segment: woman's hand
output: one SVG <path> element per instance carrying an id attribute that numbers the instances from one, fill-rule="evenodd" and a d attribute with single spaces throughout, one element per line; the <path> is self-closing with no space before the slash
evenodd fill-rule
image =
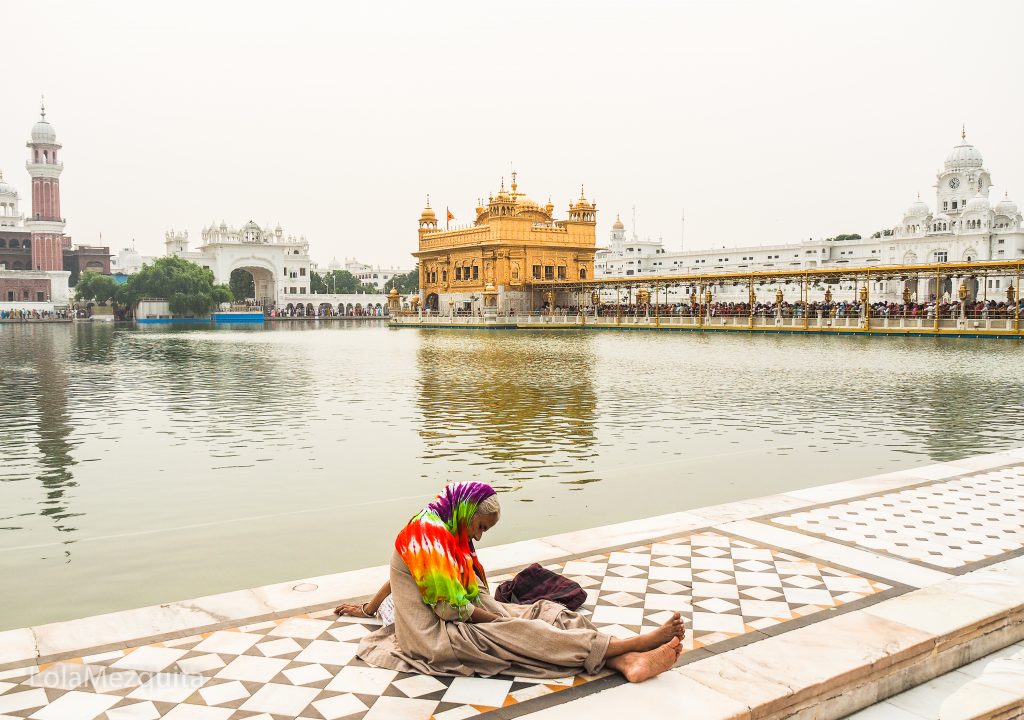
<path id="1" fill-rule="evenodd" d="M 469 620 L 472 624 L 489 623 L 498 620 L 500 616 L 484 609 L 478 606 L 473 606 L 473 610 Z"/>
<path id="2" fill-rule="evenodd" d="M 341 616 L 349 616 L 363 618 L 373 617 L 372 613 L 376 609 L 371 609 L 368 603 L 360 605 L 344 603 L 338 606 L 334 609 L 334 614 Z"/>

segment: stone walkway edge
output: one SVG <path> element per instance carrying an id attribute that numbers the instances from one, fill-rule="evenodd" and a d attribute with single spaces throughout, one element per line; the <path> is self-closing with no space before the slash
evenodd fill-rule
<path id="1" fill-rule="evenodd" d="M 644 707 L 646 716 L 675 715 L 684 707 L 692 720 L 764 718 L 839 718 L 1024 639 L 1024 556 L 1017 550 L 946 572 L 931 565 L 777 525 L 780 518 L 832 503 L 840 503 L 1024 464 L 1023 448 L 752 499 L 480 549 L 482 560 L 492 576 L 514 571 L 533 562 L 562 562 L 663 540 L 685 533 L 716 532 L 744 541 L 777 548 L 886 583 L 889 590 L 848 605 L 831 617 L 808 617 L 791 621 L 777 634 L 770 627 L 685 653 L 674 670 L 642 685 L 623 684 L 616 678 L 597 679 L 574 692 L 536 698 L 531 704 L 494 709 L 487 715 L 552 720 L 590 714 L 608 718 Z M 326 610 L 346 599 L 362 600 L 372 594 L 386 578 L 387 566 L 380 566 L 91 617 L 0 632 L 0 671 L 201 634 L 244 624 Z"/>

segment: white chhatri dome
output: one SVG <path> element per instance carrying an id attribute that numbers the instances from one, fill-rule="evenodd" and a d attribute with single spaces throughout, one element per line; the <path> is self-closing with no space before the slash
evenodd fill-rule
<path id="1" fill-rule="evenodd" d="M 31 134 L 32 142 L 42 144 L 56 144 L 56 134 L 52 125 L 45 120 L 41 120 L 33 126 Z"/>
<path id="2" fill-rule="evenodd" d="M 930 211 L 926 203 L 918 199 L 908 207 L 905 216 L 910 217 L 926 217 L 930 212 Z"/>
<path id="3" fill-rule="evenodd" d="M 961 143 L 954 147 L 946 159 L 945 163 L 946 169 L 973 167 L 982 167 L 983 161 L 981 153 L 972 145 L 966 141 L 966 133 L 962 130 Z"/>
<path id="4" fill-rule="evenodd" d="M 15 195 L 16 191 L 13 186 L 4 181 L 2 171 L 0 171 L 0 195 Z"/>
<path id="5" fill-rule="evenodd" d="M 978 193 L 967 202 L 966 209 L 970 211 L 988 210 L 990 206 L 989 200 L 979 193 Z"/>
<path id="6" fill-rule="evenodd" d="M 1018 212 L 1018 206 L 1014 201 L 1010 200 L 1009 201 L 1008 196 L 1001 200 L 1000 200 L 995 207 L 995 212 L 998 214 L 1005 215 L 1011 217 L 1015 216 Z"/>

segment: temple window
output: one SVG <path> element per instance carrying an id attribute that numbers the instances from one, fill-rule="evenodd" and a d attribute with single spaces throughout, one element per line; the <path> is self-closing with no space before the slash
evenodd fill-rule
<path id="1" fill-rule="evenodd" d="M 952 209 L 955 210 L 956 210 L 958 206 L 958 202 L 957 200 L 953 200 L 952 203 Z"/>
<path id="2" fill-rule="evenodd" d="M 587 279 L 587 271 L 586 267 L 581 267 L 579 271 L 579 279 L 583 280 Z"/>
<path id="3" fill-rule="evenodd" d="M 462 280 L 462 268 L 460 267 L 456 267 L 455 272 L 455 277 L 456 281 L 458 281 Z"/>
<path id="4" fill-rule="evenodd" d="M 558 266 L 558 279 L 563 280 L 567 279 L 567 270 L 566 266 Z"/>
<path id="5" fill-rule="evenodd" d="M 533 279 L 537 280 L 541 280 L 541 265 L 532 265 L 532 275 Z"/>
<path id="6" fill-rule="evenodd" d="M 479 279 L 479 267 L 475 265 L 473 266 L 472 267 L 472 279 L 475 280 Z"/>
<path id="7" fill-rule="evenodd" d="M 554 266 L 544 266 L 544 280 L 554 280 Z"/>
<path id="8" fill-rule="evenodd" d="M 446 270 L 442 270 L 442 272 L 441 276 L 442 282 L 447 282 L 447 272 Z"/>

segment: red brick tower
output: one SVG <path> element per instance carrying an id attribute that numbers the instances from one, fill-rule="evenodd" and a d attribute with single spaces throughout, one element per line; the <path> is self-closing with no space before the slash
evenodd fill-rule
<path id="1" fill-rule="evenodd" d="M 30 157 L 26 165 L 32 181 L 32 212 L 26 220 L 26 226 L 31 232 L 32 270 L 53 271 L 64 271 L 63 252 L 65 244 L 65 223 L 60 211 L 59 177 L 63 169 L 58 153 L 62 146 L 57 143 L 55 131 L 50 123 L 46 121 L 45 105 L 41 105 L 41 120 L 34 125 L 31 134 L 31 141 L 26 145 L 30 150 Z"/>

